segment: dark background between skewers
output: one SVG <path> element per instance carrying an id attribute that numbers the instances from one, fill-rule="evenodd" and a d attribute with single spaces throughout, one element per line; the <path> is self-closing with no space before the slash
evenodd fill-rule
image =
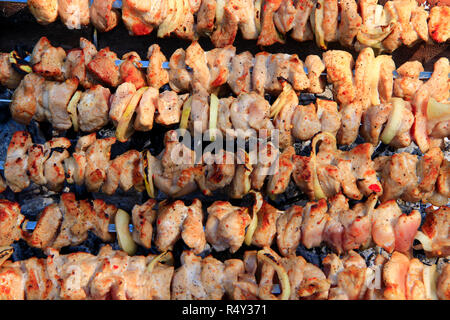
<path id="1" fill-rule="evenodd" d="M 94 29 L 90 26 L 80 30 L 69 30 L 59 21 L 45 26 L 38 24 L 25 5 L 0 3 L 0 52 L 8 52 L 19 47 L 31 50 L 41 36 L 46 36 L 54 46 L 60 46 L 67 50 L 79 46 L 79 38 L 84 37 L 92 41 Z M 187 48 L 190 42 L 174 38 L 158 39 L 155 31 L 150 35 L 139 37 L 129 35 L 121 21 L 115 29 L 107 33 L 98 33 L 98 48 L 110 47 L 119 57 L 130 51 L 136 51 L 145 61 L 148 47 L 157 42 L 167 57 L 180 47 Z M 34 143 L 43 143 L 53 135 L 50 125 L 33 123 L 28 126 L 21 125 L 10 119 L 8 105 L 0 105 L 0 161 L 4 161 L 8 144 L 13 133 L 18 130 L 28 130 L 32 135 Z M 15 194 L 8 190 L 0 197 L 19 202 L 22 207 L 22 212 L 31 220 L 35 220 L 39 212 L 52 202 L 59 201 L 59 194 L 47 190 L 43 187 L 32 185 L 21 193 Z M 450 51 L 447 44 L 425 44 L 421 42 L 411 48 L 403 46 L 392 54 L 397 67 L 408 60 L 419 60 L 424 66 L 425 70 L 432 71 L 434 62 L 441 57 L 450 57 Z M 264 50 L 273 53 L 278 52 L 296 54 L 304 61 L 307 55 L 314 54 L 322 55 L 322 51 L 311 41 L 300 43 L 288 37 L 286 43 L 264 48 L 256 46 L 256 42 L 243 40 L 239 34 L 234 44 L 238 53 L 249 51 L 253 54 Z M 162 139 L 167 129 L 157 126 L 149 133 L 135 133 L 128 143 L 116 143 L 112 149 L 112 158 L 130 149 L 141 150 L 148 147 L 153 154 L 158 154 L 163 148 Z M 97 193 L 90 194 L 83 188 L 67 186 L 65 190 L 77 193 L 77 199 L 90 198 L 101 198 L 130 212 L 133 205 L 146 200 L 146 194 L 133 191 L 125 193 L 121 191 L 112 196 L 107 196 Z M 308 199 L 291 183 L 285 194 L 279 196 L 276 201 L 269 201 L 278 208 L 283 209 L 293 204 L 304 204 Z M 97 254 L 99 249 L 104 244 L 90 232 L 89 239 L 81 245 L 62 249 L 63 253 L 82 251 Z M 41 250 L 29 247 L 23 240 L 15 244 L 14 260 L 20 260 L 35 256 L 44 257 Z M 324 256 L 331 251 L 325 246 L 309 250 L 300 246 L 297 252 L 305 257 L 308 261 L 319 265 Z M 217 200 L 229 200 L 225 194 L 219 193 L 211 197 L 204 197 L 200 192 L 182 198 L 188 202 L 197 197 L 201 199 L 205 208 Z M 222 260 L 234 257 L 240 257 L 247 247 L 243 246 L 236 254 L 232 255 L 227 252 L 219 253 L 214 252 L 214 256 Z M 408 211 L 418 209 L 424 214 L 425 205 L 417 203 L 401 203 L 402 208 Z M 376 150 L 374 156 L 390 154 L 396 151 L 381 144 Z M 296 143 L 297 154 L 309 153 L 309 143 Z M 113 127 L 106 127 L 98 132 L 99 137 L 114 136 Z M 199 42 L 204 50 L 214 49 L 208 38 L 200 38 Z M 251 204 L 251 199 L 247 196 L 242 200 L 231 200 L 234 205 L 247 206 Z M 343 49 L 352 53 L 356 60 L 358 53 L 343 47 L 336 43 L 330 43 L 328 49 Z M 376 254 L 374 248 L 361 252 L 368 260 L 372 260 Z M 176 261 L 184 246 L 180 240 L 174 250 Z M 0 87 L 0 98 L 9 98 L 11 92 Z M 77 135 L 70 131 L 65 134 L 75 146 Z M 146 250 L 139 248 L 138 254 L 157 253 L 154 249 Z M 416 147 L 408 150 L 416 154 L 420 153 Z M 422 252 L 415 252 L 416 257 L 424 258 Z M 361 138 L 356 143 L 362 143 Z M 112 246 L 118 248 L 117 243 Z M 450 148 L 447 143 L 446 150 Z M 348 149 L 352 146 L 343 148 Z"/>

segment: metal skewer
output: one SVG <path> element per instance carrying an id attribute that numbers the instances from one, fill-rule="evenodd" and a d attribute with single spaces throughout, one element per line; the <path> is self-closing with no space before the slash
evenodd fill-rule
<path id="1" fill-rule="evenodd" d="M 37 223 L 36 221 L 26 221 L 25 230 L 29 231 L 33 231 L 36 227 Z M 112 233 L 116 233 L 116 229 L 115 224 L 110 224 L 108 227 L 108 232 Z M 129 229 L 131 233 L 133 230 L 133 225 L 131 224 L 129 224 Z"/>

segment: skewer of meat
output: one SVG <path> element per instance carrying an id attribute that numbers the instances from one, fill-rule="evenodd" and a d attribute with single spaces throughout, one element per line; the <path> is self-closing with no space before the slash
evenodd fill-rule
<path id="1" fill-rule="evenodd" d="M 190 58 L 197 63 L 192 65 L 192 74 L 182 67 L 170 81 L 176 89 L 194 87 L 193 99 L 194 103 L 190 116 L 193 120 L 197 114 L 214 110 L 219 114 L 218 123 L 224 133 L 233 129 L 262 128 L 270 131 L 272 127 L 281 130 L 283 147 L 289 145 L 293 139 L 307 140 L 320 131 L 327 131 L 337 135 L 339 144 L 351 144 L 356 140 L 360 121 L 364 122 L 360 132 L 369 141 L 376 145 L 379 140 L 396 147 L 407 147 L 414 140 L 423 152 L 441 143 L 443 138 L 448 136 L 448 86 L 447 75 L 450 68 L 447 58 L 439 59 L 429 80 L 423 83 L 418 77 L 422 69 L 420 63 L 407 63 L 399 68 L 399 78 L 393 80 L 392 73 L 395 67 L 391 58 L 383 55 L 375 58 L 372 49 L 363 49 L 356 62 L 355 76 L 352 75 L 353 61 L 351 55 L 343 51 L 332 50 L 324 54 L 324 65 L 317 56 L 307 57 L 306 64 L 311 71 L 308 75 L 311 91 L 320 92 L 320 70 L 314 69 L 321 64 L 326 68 L 339 108 L 336 103 L 318 101 L 317 106 L 298 106 L 298 99 L 295 93 L 297 75 L 274 74 L 286 78 L 288 82 L 276 80 L 261 86 L 258 82 L 270 68 L 260 67 L 259 57 L 263 57 L 262 63 L 266 66 L 266 55 L 257 56 L 253 71 L 255 91 L 246 93 L 247 89 L 240 93 L 237 99 L 222 99 L 217 107 L 210 108 L 210 96 L 206 88 L 210 82 L 206 64 L 200 66 L 195 54 Z M 130 77 L 121 77 L 132 82 L 121 83 L 111 100 L 109 89 L 97 84 L 82 94 L 75 91 L 79 84 L 89 77 L 79 76 L 76 66 L 74 76 L 61 83 L 45 80 L 36 74 L 30 74 L 21 82 L 10 106 L 13 118 L 27 124 L 32 118 L 41 121 L 48 119 L 57 130 L 65 130 L 71 127 L 70 117 L 74 126 L 88 132 L 97 130 L 108 122 L 108 116 L 117 126 L 134 95 L 138 105 L 131 106 L 127 113 L 129 123 L 136 109 L 135 129 L 142 131 L 151 130 L 154 121 L 168 126 L 181 121 L 181 107 L 187 96 L 183 95 L 176 98 L 176 94 L 167 92 L 159 94 L 156 87 L 146 89 L 142 73 L 140 78 L 129 72 Z M 265 113 L 270 105 L 256 93 L 265 93 L 264 87 L 281 88 L 281 94 L 269 111 L 275 123 L 271 124 Z M 249 111 L 248 105 L 257 105 L 254 113 L 259 120 L 253 124 L 242 122 L 241 114 Z M 42 39 L 33 51 L 40 52 L 47 46 L 57 50 Z M 108 75 L 108 67 L 101 71 L 106 62 L 99 62 L 95 69 L 99 73 Z M 205 54 L 197 44 L 193 44 L 186 50 L 196 52 Z M 208 117 L 202 116 L 202 132 L 208 127 Z M 221 72 L 212 77 L 217 79 L 223 76 Z M 139 73 L 131 61 L 129 67 Z M 213 67 L 209 72 L 213 76 L 217 70 Z M 152 75 L 153 82 L 163 83 Z M 151 74 L 160 72 L 149 68 Z M 155 110 L 160 114 L 155 117 Z M 228 79 L 236 77 L 229 75 Z M 392 96 L 402 97 L 397 99 Z"/>
<path id="2" fill-rule="evenodd" d="M 367 266 L 363 258 L 352 250 L 341 259 L 333 254 L 324 258 L 324 271 L 299 256 L 279 257 L 274 251 L 268 248 L 258 251 L 246 251 L 242 259 L 228 259 L 223 262 L 211 256 L 203 257 L 196 256 L 192 251 L 184 251 L 181 256 L 181 266 L 175 270 L 171 254 L 130 257 L 122 251 L 115 251 L 105 245 L 96 256 L 86 253 L 74 253 L 67 255 L 61 255 L 55 250 L 49 248 L 47 259 L 32 258 L 22 261 L 4 263 L 0 268 L 0 278 L 1 298 L 10 300 L 57 299 L 135 299 L 220 300 L 224 298 L 239 300 L 257 299 L 266 300 L 278 299 L 282 300 L 369 299 L 448 299 L 449 273 L 449 264 L 445 264 L 437 270 L 436 265 L 428 266 L 416 259 L 409 259 L 401 253 L 395 252 L 388 258 L 378 255 L 375 266 Z M 282 290 L 276 295 L 277 288 Z"/>
<path id="3" fill-rule="evenodd" d="M 395 250 L 390 257 L 382 254 L 377 255 L 373 265 L 367 266 L 363 258 L 355 252 L 351 251 L 341 258 L 334 254 L 327 255 L 322 261 L 324 271 L 330 284 L 328 299 L 339 300 L 356 300 L 360 299 L 373 300 L 414 300 L 449 299 L 448 292 L 448 273 L 450 269 L 450 264 L 446 263 L 439 267 L 440 273 L 437 265 L 426 265 L 416 258 L 412 258 Z"/>
<path id="4" fill-rule="evenodd" d="M 256 39 L 258 45 L 267 46 L 277 43 L 284 43 L 287 35 L 300 42 L 314 39 L 319 47 L 326 49 L 327 43 L 339 41 L 342 45 L 360 50 L 366 47 L 372 47 L 378 50 L 391 52 L 403 45 L 411 46 L 421 41 L 442 43 L 447 41 L 449 37 L 447 19 L 450 10 L 447 5 L 436 6 L 428 10 L 421 6 L 414 0 L 401 0 L 387 1 L 383 6 L 374 1 L 300 0 L 257 1 L 243 0 L 224 1 L 220 0 L 186 1 L 165 0 L 156 2 L 151 5 L 144 1 L 128 0 L 122 2 L 122 6 L 114 4 L 114 0 L 94 0 L 90 8 L 87 0 L 72 1 L 64 0 L 28 0 L 29 9 L 40 24 L 52 23 L 58 16 L 69 29 L 78 29 L 90 22 L 100 31 L 109 31 L 117 25 L 120 14 L 115 8 L 122 7 L 122 19 L 131 35 L 146 35 L 157 29 L 158 38 L 172 35 L 193 41 L 202 36 L 209 36 L 216 47 L 223 47 L 233 43 L 239 28 L 244 39 Z"/>
<path id="5" fill-rule="evenodd" d="M 210 92 L 216 91 L 219 87 L 227 83 L 235 94 L 242 92 L 256 91 L 261 94 L 267 93 L 279 93 L 282 88 L 277 82 L 277 78 L 281 77 L 290 82 L 296 91 L 307 91 L 313 93 L 322 93 L 324 82 L 319 80 L 321 75 L 326 75 L 323 61 L 317 55 L 310 55 L 303 63 L 296 55 L 260 53 L 254 57 L 248 52 L 236 54 L 236 48 L 230 45 L 224 48 L 217 48 L 206 52 L 194 41 L 186 50 L 178 49 L 168 60 L 161 51 L 160 47 L 156 44 L 150 46 L 147 53 L 148 61 L 142 61 L 139 55 L 133 51 L 126 54 L 119 61 L 116 54 L 108 48 L 97 50 L 93 44 L 84 38 L 80 38 L 80 47 L 66 52 L 60 47 L 53 47 L 46 37 L 42 37 L 36 44 L 31 55 L 20 60 L 31 64 L 28 69 L 42 76 L 48 80 L 61 81 L 77 77 L 81 86 L 87 89 L 97 84 L 115 88 L 122 82 L 132 82 L 138 89 L 146 84 L 157 89 L 168 83 L 174 91 L 190 91 L 201 87 Z M 12 62 L 17 61 L 17 53 L 1 53 L 1 84 L 15 89 L 21 75 L 15 71 Z M 380 72 L 385 78 L 396 77 L 402 76 L 396 72 L 392 61 L 386 56 L 382 56 L 370 69 L 377 67 L 369 73 L 375 75 Z M 350 55 L 334 49 L 329 55 L 341 55 L 346 65 L 354 66 Z M 419 79 L 428 79 L 432 74 L 419 69 L 418 74 Z M 357 67 L 364 69 L 374 62 L 373 57 Z M 147 74 L 142 73 L 142 68 L 147 69 Z M 340 70 L 347 71 L 341 65 Z M 408 77 L 417 77 L 410 73 Z M 382 64 L 387 67 L 379 69 Z M 237 82 L 239 78 L 246 79 Z"/>
<path id="6" fill-rule="evenodd" d="M 382 197 L 383 201 L 400 198 L 409 201 L 430 202 L 437 205 L 446 205 L 449 195 L 448 162 L 439 148 L 432 148 L 423 157 L 402 153 L 372 159 L 374 148 L 370 143 L 361 144 L 348 151 L 337 150 L 335 136 L 326 132 L 313 137 L 311 156 L 297 156 L 292 146 L 281 151 L 269 141 L 259 141 L 250 153 L 254 156 L 253 161 L 243 149 L 235 153 L 221 149 L 214 155 L 208 152 L 200 159 L 196 159 L 195 151 L 191 149 L 182 141 L 176 131 L 170 130 L 165 135 L 165 149 L 156 157 L 145 151 L 141 153 L 135 150 L 130 150 L 110 161 L 110 149 L 117 139 L 113 138 L 98 139 L 92 134 L 80 138 L 72 156 L 66 151 L 71 142 L 65 138 L 55 138 L 43 145 L 34 145 L 28 132 L 19 131 L 14 134 L 8 149 L 5 165 L 6 186 L 16 193 L 30 185 L 30 180 L 39 185 L 45 185 L 51 190 L 60 192 L 66 179 L 69 184 L 86 185 L 88 191 L 113 194 L 119 187 L 126 192 L 132 188 L 139 191 L 146 189 L 151 198 L 155 196 L 154 186 L 168 196 L 177 198 L 199 189 L 207 196 L 218 190 L 226 190 L 232 198 L 242 198 L 251 190 L 263 190 L 272 197 L 285 192 L 292 178 L 298 188 L 312 200 L 330 198 L 341 192 L 350 199 L 359 200 L 374 193 Z M 380 176 L 378 181 L 377 170 Z"/>
<path id="7" fill-rule="evenodd" d="M 396 251 L 411 255 L 414 239 L 418 239 L 427 255 L 445 257 L 450 253 L 449 232 L 449 206 L 443 206 L 435 210 L 429 210 L 422 228 L 418 231 L 422 220 L 419 212 L 414 210 L 409 214 L 403 213 L 395 200 L 386 201 L 376 206 L 377 198 L 373 196 L 351 208 L 344 195 L 339 194 L 325 201 L 309 202 L 304 206 L 295 205 L 283 211 L 275 208 L 265 201 L 260 193 L 254 193 L 254 203 L 250 208 L 234 206 L 227 201 L 216 201 L 207 208 L 207 215 L 203 211 L 201 201 L 195 198 L 190 206 L 180 200 L 172 201 L 165 200 L 159 203 L 152 199 L 133 207 L 131 216 L 132 226 L 127 223 L 124 230 L 118 215 L 129 216 L 121 210 L 100 200 L 95 200 L 91 203 L 85 200 L 77 201 L 73 193 L 63 193 L 59 204 L 52 204 L 44 209 L 36 222 L 25 221 L 18 204 L 5 200 L 0 201 L 0 209 L 4 218 L 1 223 L 0 246 L 10 246 L 13 242 L 23 238 L 30 246 L 42 249 L 53 248 L 58 250 L 66 246 L 78 245 L 87 239 L 90 230 L 104 242 L 114 241 L 115 237 L 112 231 L 116 232 L 121 247 L 131 255 L 136 251 L 136 243 L 146 248 L 150 248 L 154 245 L 158 251 L 163 252 L 173 249 L 174 245 L 180 240 L 196 254 L 200 254 L 212 248 L 217 252 L 228 250 L 233 254 L 245 244 L 262 248 L 271 246 L 276 242 L 280 255 L 287 256 L 294 254 L 301 243 L 307 250 L 326 244 L 338 254 L 377 245 L 389 253 Z"/>

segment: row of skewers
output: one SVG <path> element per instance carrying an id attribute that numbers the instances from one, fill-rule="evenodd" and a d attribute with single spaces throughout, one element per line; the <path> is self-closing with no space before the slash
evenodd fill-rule
<path id="1" fill-rule="evenodd" d="M 394 200 L 375 207 L 372 199 L 349 210 L 344 196 L 340 195 L 331 200 L 329 210 L 325 202 L 309 203 L 304 207 L 294 206 L 282 213 L 263 201 L 260 194 L 255 193 L 255 203 L 250 209 L 233 206 L 229 203 L 215 202 L 208 209 L 208 217 L 204 233 L 202 227 L 203 215 L 200 200 L 195 200 L 189 207 L 180 201 L 159 203 L 157 212 L 153 209 L 156 201 L 150 200 L 133 208 L 133 235 L 129 234 L 129 214 L 97 199 L 91 205 L 87 200 L 76 201 L 74 194 L 62 194 L 60 204 L 52 204 L 43 211 L 32 233 L 22 231 L 20 225 L 24 218 L 20 213 L 20 205 L 4 200 L 0 201 L 0 209 L 3 216 L 0 238 L 3 244 L 21 236 L 32 246 L 46 248 L 47 259 L 33 258 L 15 262 L 5 261 L 14 250 L 7 245 L 0 248 L 0 298 L 5 299 L 221 299 L 321 299 L 449 299 L 450 263 L 427 265 L 410 255 L 413 237 L 419 238 L 428 254 L 448 256 L 448 207 L 428 211 L 426 220 L 419 233 L 420 215 L 416 210 L 409 215 L 402 213 Z M 103 246 L 97 256 L 86 253 L 59 254 L 57 247 L 82 242 L 89 229 L 109 242 L 113 237 L 108 231 L 108 222 L 114 219 L 119 244 L 124 251 L 113 251 L 109 245 Z M 343 248 L 345 255 L 329 254 L 322 260 L 322 270 L 294 253 L 300 240 L 307 246 L 314 246 L 324 242 L 345 245 L 334 247 L 338 254 Z M 216 251 L 235 251 L 244 243 L 263 248 L 258 251 L 245 251 L 242 259 L 230 259 L 222 262 L 209 255 L 197 255 L 210 244 Z M 383 246 L 391 255 L 381 251 L 370 264 L 351 247 L 368 246 L 372 241 Z M 153 232 L 158 250 L 164 250 L 159 255 L 131 256 L 136 249 L 135 241 L 144 246 L 151 246 Z M 181 254 L 181 266 L 175 270 L 171 248 L 180 237 L 188 248 Z M 361 219 L 367 220 L 372 235 L 358 231 L 364 225 L 356 215 L 362 211 L 368 214 Z M 275 237 L 282 256 L 268 247 Z M 242 221 L 250 226 L 246 231 Z M 330 216 L 324 220 L 323 214 Z"/>
<path id="2" fill-rule="evenodd" d="M 449 230 L 450 164 L 442 149 L 449 134 L 449 59 L 439 59 L 429 80 L 424 82 L 421 63 L 409 62 L 397 69 L 389 56 L 377 56 L 371 48 L 364 48 L 356 31 L 356 46 L 361 51 L 355 64 L 350 54 L 334 50 L 325 53 L 323 57 L 311 56 L 304 63 L 295 55 L 261 53 L 253 57 L 230 46 L 206 52 L 195 42 L 186 50 L 178 49 L 168 63 L 157 44 L 149 48 L 147 74 L 142 69 L 143 62 L 136 53 L 126 54 L 121 62 L 108 48 L 98 51 L 87 39 L 81 39 L 80 48 L 68 52 L 54 47 L 43 37 L 31 55 L 31 67 L 16 65 L 14 55 L 3 54 L 0 65 L 0 83 L 15 90 L 10 108 L 13 119 L 23 123 L 48 121 L 60 133 L 73 127 L 76 131 L 95 132 L 111 122 L 116 126 L 116 138 L 98 139 L 95 133 L 80 136 L 73 151 L 71 140 L 59 136 L 43 144 L 34 144 L 26 131 L 15 132 L 9 145 L 0 188 L 20 192 L 33 183 L 59 193 L 66 184 L 86 185 L 88 191 L 113 195 L 117 190 L 145 192 L 154 199 L 159 191 L 175 199 L 200 189 L 206 196 L 222 190 L 236 200 L 252 193 L 255 203 L 248 208 L 236 206 L 227 201 L 217 201 L 203 211 L 201 200 L 195 199 L 190 206 L 179 200 L 156 201 L 151 199 L 133 208 L 131 218 L 126 212 L 102 200 L 77 200 L 73 193 L 62 193 L 60 202 L 46 207 L 36 221 L 26 221 L 17 203 L 0 200 L 0 296 L 4 299 L 376 299 L 450 299 Z M 111 160 L 111 145 L 129 140 L 134 130 L 151 131 L 155 123 L 165 126 L 176 125 L 193 133 L 209 134 L 210 140 L 220 140 L 219 135 L 250 139 L 248 129 L 258 132 L 257 150 L 269 157 L 250 162 L 251 150 L 216 150 L 197 159 L 194 151 L 185 145 L 175 131 L 166 132 L 163 153 L 154 156 L 148 151 L 129 150 Z M 305 205 L 279 210 L 269 204 L 257 190 L 272 198 L 285 192 L 291 180 L 311 200 Z M 116 237 L 122 251 L 114 251 L 106 244 L 96 256 L 84 253 L 65 255 L 58 253 L 61 248 L 81 244 L 91 231 L 104 242 L 112 242 Z M 18 262 L 5 261 L 12 253 L 12 243 L 20 239 L 47 252 L 47 259 L 33 258 Z M 384 8 L 371 3 L 358 3 L 362 7 L 384 16 L 391 6 L 404 19 L 403 7 L 412 12 L 412 16 L 424 15 L 423 10 L 409 2 L 391 1 Z M 321 269 L 295 254 L 299 245 L 311 250 L 325 244 L 335 252 L 323 259 Z M 415 142 L 424 153 L 421 157 L 403 152 L 371 159 L 379 140 L 399 149 Z M 307 106 L 299 106 L 298 92 L 324 93 L 324 70 L 337 102 L 320 99 Z M 429 202 L 439 208 L 428 207 L 423 225 L 419 211 L 406 212 L 398 207 L 397 200 Z M 233 254 L 245 244 L 262 250 L 245 252 L 243 258 L 220 261 L 206 254 L 228 250 Z M 424 250 L 428 256 L 442 257 L 440 265 L 429 266 L 412 257 L 412 248 Z M 391 20 L 390 25 L 397 29 L 388 36 L 401 44 L 406 39 L 407 25 Z M 310 156 L 295 155 L 294 140 L 311 140 Z M 375 246 L 380 251 L 373 263 L 369 264 L 355 251 Z M 180 257 L 181 267 L 175 268 L 171 250 L 180 239 L 186 249 Z M 280 10 L 274 10 L 276 19 L 282 19 L 282 12 L 297 8 L 299 1 L 280 1 Z M 359 132 L 367 142 L 342 152 L 336 145 L 354 143 Z M 160 255 L 134 256 L 137 245 L 158 251 Z M 329 13 L 330 7 L 320 5 L 313 9 L 313 21 Z M 321 47 L 325 23 L 312 29 Z M 388 41 L 377 41 L 369 46 L 388 51 Z M 271 106 L 263 97 L 267 93 L 279 96 Z M 344 41 L 345 23 L 339 23 L 338 39 Z M 278 145 L 271 135 L 277 128 L 281 133 Z M 268 6 L 264 6 L 262 22 L 267 25 Z M 440 37 L 442 30 L 435 26 L 432 37 Z M 229 88 L 236 96 L 221 98 Z M 366 200 L 350 207 L 348 199 L 361 201 Z M 446 9 L 438 9 L 433 14 L 444 15 Z M 159 92 L 168 83 L 172 90 Z M 181 164 L 175 161 L 174 154 L 183 159 Z M 231 10 L 224 4 L 225 15 Z"/>
<path id="3" fill-rule="evenodd" d="M 134 131 L 150 131 L 155 123 L 165 126 L 179 124 L 180 128 L 203 134 L 208 130 L 233 137 L 239 136 L 238 130 L 268 131 L 279 129 L 281 147 L 286 148 L 295 140 L 309 140 L 318 132 L 330 132 L 336 136 L 339 144 L 349 145 L 355 142 L 359 132 L 367 141 L 376 145 L 380 140 L 397 148 L 407 147 L 414 141 L 423 153 L 435 146 L 442 146 L 443 139 L 449 135 L 450 107 L 448 103 L 450 66 L 447 57 L 437 61 L 433 72 L 427 81 L 419 79 L 423 68 L 418 61 L 408 62 L 397 69 L 398 77 L 394 78 L 395 65 L 390 56 L 382 55 L 375 58 L 373 49 L 365 48 L 354 63 L 351 55 L 343 51 L 335 50 L 324 52 L 324 62 L 317 56 L 309 56 L 306 60 L 308 75 L 304 71 L 303 64 L 295 55 L 273 54 L 258 54 L 251 70 L 251 54 L 246 64 L 242 59 L 245 53 L 223 59 L 227 52 L 234 54 L 234 48 L 216 49 L 205 53 L 196 42 L 185 51 L 179 48 L 169 61 L 170 70 L 165 70 L 162 65 L 167 60 L 155 44 L 150 47 L 149 64 L 147 75 L 130 60 L 125 60 L 120 67 L 116 65 L 116 56 L 105 48 L 96 53 L 95 47 L 85 39 L 81 39 L 81 49 L 72 50 L 56 64 L 51 52 L 63 50 L 53 46 L 43 37 L 34 48 L 31 61 L 34 71 L 21 80 L 5 53 L 0 71 L 4 84 L 13 79 L 18 79 L 12 87 L 17 87 L 10 104 L 11 115 L 16 121 L 27 124 L 32 120 L 50 122 L 55 130 L 62 131 L 72 128 L 86 132 L 94 132 L 111 122 L 117 127 L 117 138 L 122 142 L 127 140 Z M 324 80 L 321 75 L 325 69 L 337 103 L 320 99 L 306 106 L 299 105 L 298 92 L 304 90 L 318 94 L 324 93 Z M 230 87 L 237 97 L 217 98 L 224 84 Z M 90 79 L 102 77 L 104 82 L 85 87 L 85 91 L 78 90 L 79 85 Z M 112 95 L 105 77 L 122 79 Z M 267 92 L 278 96 L 272 105 L 262 97 Z M 87 48 L 95 53 L 85 62 L 83 52 Z M 160 88 L 168 82 L 173 90 L 160 92 Z M 65 76 L 60 79 L 48 70 L 56 70 Z M 75 60 L 70 57 L 73 53 L 81 59 Z M 197 121 L 197 129 L 192 128 Z"/>

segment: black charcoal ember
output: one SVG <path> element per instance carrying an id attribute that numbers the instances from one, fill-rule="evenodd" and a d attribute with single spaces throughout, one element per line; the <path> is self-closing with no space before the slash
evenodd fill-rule
<path id="1" fill-rule="evenodd" d="M 11 139 L 13 135 L 16 131 L 21 131 L 26 130 L 26 126 L 18 123 L 13 120 L 10 119 L 10 120 L 4 123 L 0 123 L 0 159 L 5 162 L 8 147 Z"/>
<path id="2" fill-rule="evenodd" d="M 19 261 L 28 259 L 34 257 L 41 258 L 45 258 L 46 256 L 42 250 L 28 246 L 28 245 L 24 240 L 20 240 L 12 244 L 14 251 L 12 255 L 12 261 Z"/>
<path id="3" fill-rule="evenodd" d="M 329 254 L 333 253 L 333 251 L 329 248 L 327 246 L 323 246 L 315 248 L 308 249 L 304 246 L 301 243 L 297 248 L 296 253 L 301 256 L 308 262 L 320 267 L 322 267 L 322 260 Z"/>
<path id="4" fill-rule="evenodd" d="M 311 150 L 311 141 L 296 141 L 294 144 L 294 148 L 297 155 L 306 156 L 310 156 Z"/>
<path id="5" fill-rule="evenodd" d="M 52 44 L 67 49 L 79 47 L 79 37 L 92 38 L 92 26 L 77 30 L 69 30 L 59 21 L 46 26 L 40 25 L 26 8 L 12 15 L 5 15 L 0 11 L 0 29 L 9 31 L 3 32 L 0 47 L 0 52 L 8 52 L 20 45 L 30 51 L 42 35 L 48 37 Z M 138 52 L 141 57 L 146 57 L 148 46 L 158 42 L 167 58 L 179 47 L 187 48 L 190 43 L 176 38 L 158 39 L 155 32 L 136 41 L 136 37 L 129 37 L 128 32 L 122 23 L 110 32 L 101 34 L 99 38 L 99 48 L 109 47 L 120 56 L 131 50 Z M 49 124 L 37 124 L 33 121 L 31 125 L 26 127 L 11 121 L 8 104 L 0 102 L 0 161 L 4 161 L 8 145 L 13 133 L 18 130 L 27 130 L 32 133 L 33 143 L 43 143 L 51 138 L 54 132 Z M 140 151 L 148 148 L 153 155 L 157 155 L 163 150 L 164 133 L 169 129 L 156 124 L 151 132 L 135 133 L 128 143 L 116 143 L 112 148 L 112 158 L 132 148 Z M 19 202 L 24 213 L 30 218 L 51 201 L 59 201 L 59 196 L 41 187 L 32 186 L 18 195 L 6 190 L 0 197 Z M 70 190 L 76 193 L 77 199 L 87 199 L 100 198 L 130 212 L 133 204 L 145 202 L 147 194 L 134 191 L 126 193 L 119 191 L 113 196 L 88 193 L 84 187 L 70 186 Z M 322 55 L 321 50 L 310 41 L 300 44 L 292 40 L 282 44 L 277 44 L 263 49 L 272 53 L 282 52 L 292 54 L 298 54 L 303 61 L 310 54 Z M 181 198 L 188 204 L 195 198 L 200 198 L 205 209 L 216 200 L 230 201 L 233 205 L 251 206 L 252 198 L 247 196 L 242 199 L 230 199 L 225 191 L 218 191 L 211 197 L 206 197 L 200 191 Z M 291 184 L 287 195 L 281 195 L 273 201 L 265 198 L 278 208 L 282 210 L 293 204 L 304 205 L 308 200 L 305 195 L 291 189 Z M 23 260 L 34 256 L 39 257 L 45 256 L 41 250 L 29 247 L 22 239 L 14 244 L 13 260 Z M 324 256 L 332 251 L 324 245 L 322 247 L 308 250 L 301 245 L 296 252 L 304 257 L 310 262 L 320 266 Z M 73 252 L 82 251 L 97 254 L 100 248 L 106 244 L 90 233 L 88 239 L 83 244 L 70 248 L 64 248 L 61 252 Z M 419 44 L 411 48 L 404 46 L 395 51 L 393 56 L 397 66 L 410 59 L 421 45 Z M 244 246 L 234 254 L 230 254 L 228 250 L 223 252 L 207 251 L 201 255 L 211 254 L 220 260 L 243 257 L 245 250 L 260 250 L 256 247 Z M 248 50 L 254 55 L 261 50 L 253 41 L 245 41 L 239 33 L 235 43 L 238 53 Z M 310 156 L 310 141 L 295 143 L 296 154 Z M 381 144 L 375 150 L 373 157 L 393 154 L 400 151 Z M 115 128 L 111 125 L 97 132 L 97 138 L 115 137 Z M 74 147 L 78 138 L 85 134 L 70 130 L 58 134 L 70 139 Z M 424 217 L 425 205 L 419 204 L 401 203 L 402 210 L 410 211 L 417 208 Z M 173 250 L 176 266 L 179 266 L 179 257 L 186 246 L 179 240 Z M 317 99 L 314 95 L 303 93 L 298 97 L 301 105 L 312 103 Z M 448 50 L 439 52 L 434 58 L 427 61 L 424 66 L 426 70 L 432 70 L 432 65 L 439 57 L 448 55 Z M 376 248 L 359 251 L 365 259 L 371 261 L 378 252 Z M 214 48 L 209 39 L 203 37 L 198 41 L 204 50 L 210 50 Z M 317 95 L 320 99 L 333 99 L 333 92 L 328 84 L 323 94 Z M 0 98 L 7 99 L 11 97 L 12 91 L 0 87 Z M 360 136 L 352 146 L 339 146 L 339 150 L 349 150 L 364 140 Z M 147 250 L 139 246 L 137 254 L 157 253 L 155 248 Z M 428 261 L 423 251 L 414 250 L 414 255 L 424 261 Z M 413 145 L 403 151 L 420 155 L 418 148 Z M 337 43 L 330 43 L 329 49 L 344 49 Z M 446 138 L 444 153 L 449 157 L 449 142 Z M 160 191 L 156 200 L 161 201 L 166 198 Z M 275 97 L 267 95 L 266 99 L 271 102 L 275 101 Z M 113 249 L 119 249 L 117 241 L 112 244 Z M 357 52 L 351 51 L 353 58 L 357 59 Z M 170 90 L 169 85 L 165 85 L 161 90 Z M 23 38 L 23 30 L 27 30 L 27 38 Z M 17 43 L 18 39 L 27 43 Z"/>

